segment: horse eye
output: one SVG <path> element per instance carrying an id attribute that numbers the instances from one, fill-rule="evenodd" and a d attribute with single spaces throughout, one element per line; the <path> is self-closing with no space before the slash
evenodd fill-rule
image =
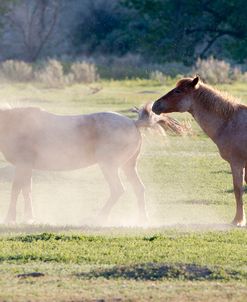
<path id="1" fill-rule="evenodd" d="M 177 89 L 176 89 L 173 91 L 177 94 L 181 93 L 181 90 Z"/>

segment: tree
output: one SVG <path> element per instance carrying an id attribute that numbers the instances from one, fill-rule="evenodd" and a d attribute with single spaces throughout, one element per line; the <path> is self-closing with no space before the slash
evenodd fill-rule
<path id="1" fill-rule="evenodd" d="M 131 12 L 125 8 L 124 8 L 119 5 L 119 1 L 113 0 L 96 0 L 92 1 L 85 1 L 84 11 L 79 14 L 80 21 L 74 33 L 73 43 L 78 53 L 82 52 L 85 54 L 98 53 L 109 54 L 113 53 L 119 55 L 121 55 L 127 52 L 131 49 L 131 36 L 127 29 Z"/>
<path id="2" fill-rule="evenodd" d="M 213 54 L 218 55 L 220 49 L 224 55 L 233 56 L 241 60 L 246 57 L 247 53 L 246 43 L 247 37 L 247 3 L 243 0 L 178 0 L 124 0 L 122 4 L 136 11 L 140 20 L 146 24 L 146 32 L 142 39 L 142 46 L 148 53 L 152 53 L 157 57 L 162 57 L 166 60 L 174 59 L 189 62 L 194 60 L 197 56 L 204 57 Z M 223 49 L 227 45 L 229 46 L 227 52 Z M 216 52 L 216 46 L 218 47 Z"/>
<path id="3" fill-rule="evenodd" d="M 16 47 L 22 48 L 22 53 L 25 54 L 25 59 L 29 61 L 36 61 L 40 56 L 45 46 L 49 43 L 54 32 L 56 28 L 58 19 L 61 9 L 60 0 L 34 0 L 32 1 L 28 0 L 24 0 L 13 5 L 6 15 L 6 18 L 9 24 L 9 30 L 14 36 Z"/>
<path id="4" fill-rule="evenodd" d="M 4 16 L 8 10 L 11 4 L 15 3 L 17 1 L 15 0 L 3 0 L 1 1 L 0 2 L 0 26 L 2 27 L 4 23 Z"/>

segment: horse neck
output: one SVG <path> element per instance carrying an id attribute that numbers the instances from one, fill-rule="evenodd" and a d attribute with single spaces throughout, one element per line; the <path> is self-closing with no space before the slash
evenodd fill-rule
<path id="1" fill-rule="evenodd" d="M 217 138 L 222 128 L 226 124 L 227 120 L 224 118 L 220 116 L 215 112 L 207 110 L 201 103 L 194 99 L 192 109 L 190 113 L 192 114 L 194 118 L 202 129 L 215 143 L 217 142 Z"/>

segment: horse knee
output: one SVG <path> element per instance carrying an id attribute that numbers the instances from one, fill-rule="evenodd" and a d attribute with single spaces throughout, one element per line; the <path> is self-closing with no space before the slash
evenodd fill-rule
<path id="1" fill-rule="evenodd" d="M 118 199 L 124 194 L 125 190 L 122 184 L 123 183 L 119 183 L 118 187 L 114 189 L 111 193 L 111 194 L 114 199 Z"/>
<path id="2" fill-rule="evenodd" d="M 141 196 L 141 197 L 145 195 L 145 186 L 141 183 L 143 182 L 139 182 L 135 187 L 135 192 L 137 196 Z"/>

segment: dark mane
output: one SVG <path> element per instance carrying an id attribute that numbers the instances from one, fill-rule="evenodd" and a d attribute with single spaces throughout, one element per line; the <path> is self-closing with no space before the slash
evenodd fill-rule
<path id="1" fill-rule="evenodd" d="M 247 109 L 247 106 L 243 104 L 236 98 L 224 92 L 218 90 L 200 81 L 196 86 L 193 95 L 196 102 L 200 102 L 203 107 L 209 111 L 216 113 L 223 118 L 227 119 L 231 117 L 234 112 L 241 108 Z M 193 78 L 184 78 L 177 82 L 176 87 L 179 87 L 183 89 L 187 89 L 192 82 Z"/>
<path id="2" fill-rule="evenodd" d="M 195 90 L 194 95 L 195 100 L 200 102 L 208 111 L 212 111 L 216 113 L 220 116 L 226 119 L 230 118 L 233 114 L 235 112 L 240 108 L 246 108 L 247 110 L 247 106 L 243 104 L 241 104 L 239 100 L 228 94 L 224 92 L 222 92 L 210 86 L 200 82 L 199 87 Z"/>

